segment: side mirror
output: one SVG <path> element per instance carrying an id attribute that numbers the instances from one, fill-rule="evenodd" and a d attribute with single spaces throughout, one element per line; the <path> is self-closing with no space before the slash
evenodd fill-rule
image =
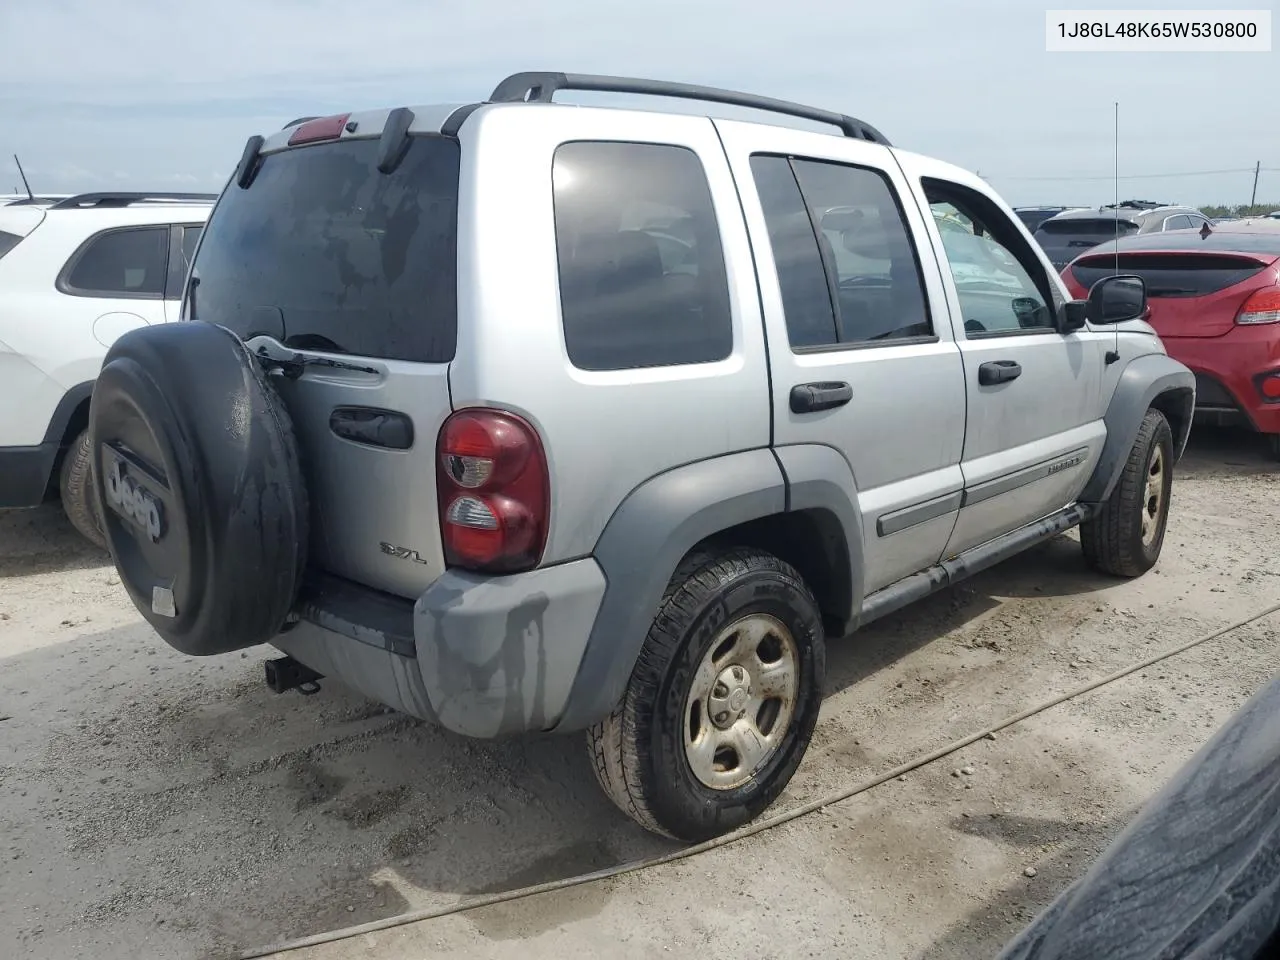
<path id="1" fill-rule="evenodd" d="M 1147 297 L 1144 280 L 1137 276 L 1113 276 L 1103 278 L 1093 285 L 1087 297 L 1087 318 L 1090 323 L 1100 325 L 1116 324 L 1143 318 L 1147 310 Z"/>

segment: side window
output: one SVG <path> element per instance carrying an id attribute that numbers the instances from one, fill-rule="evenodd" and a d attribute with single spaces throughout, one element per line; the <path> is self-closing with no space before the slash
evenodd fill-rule
<path id="1" fill-rule="evenodd" d="M 928 178 L 922 182 L 942 241 L 946 259 L 958 296 L 968 338 L 1056 330 L 1053 290 L 1038 261 L 1021 234 L 988 197 L 958 185 Z"/>
<path id="2" fill-rule="evenodd" d="M 15 247 L 21 241 L 22 237 L 18 235 L 0 231 L 0 257 L 2 257 Z"/>
<path id="3" fill-rule="evenodd" d="M 170 242 L 169 272 L 165 295 L 166 299 L 181 300 L 183 287 L 191 267 L 196 246 L 203 228 L 203 224 L 172 224 L 173 236 Z"/>
<path id="4" fill-rule="evenodd" d="M 183 260 L 182 269 L 184 277 L 189 270 L 193 259 L 196 246 L 202 230 L 202 226 L 187 226 L 183 228 L 181 244 L 181 251 Z"/>
<path id="5" fill-rule="evenodd" d="M 757 155 L 750 160 L 754 180 L 766 221 L 781 294 L 790 345 L 794 348 L 828 346 L 839 342 L 832 297 L 820 250 L 809 215 L 789 160 L 784 157 Z"/>
<path id="6" fill-rule="evenodd" d="M 916 252 L 895 193 L 884 175 L 871 169 L 824 161 L 755 155 L 752 159 L 753 177 L 762 201 L 778 272 L 792 348 L 891 342 L 933 335 Z"/>
<path id="7" fill-rule="evenodd" d="M 94 237 L 76 254 L 65 269 L 58 288 L 73 295 L 111 298 L 158 298 L 163 296 L 168 260 L 169 230 L 167 226 L 113 230 Z"/>
<path id="8" fill-rule="evenodd" d="M 1165 220 L 1164 230 L 1173 230 L 1191 228 L 1194 224 L 1192 218 L 1186 215 L 1176 215 Z"/>
<path id="9" fill-rule="evenodd" d="M 562 144 L 553 159 L 553 197 L 562 311 L 566 348 L 571 362 L 580 369 L 602 371 L 711 362 L 728 358 L 733 346 L 732 318 L 722 246 L 707 179 L 700 160 L 692 150 L 672 145 L 587 141 Z"/>

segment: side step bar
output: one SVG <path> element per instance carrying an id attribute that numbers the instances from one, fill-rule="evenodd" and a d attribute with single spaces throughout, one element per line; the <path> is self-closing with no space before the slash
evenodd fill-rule
<path id="1" fill-rule="evenodd" d="M 1074 504 L 1056 513 L 972 548 L 956 556 L 869 594 L 863 604 L 858 623 L 861 627 L 944 588 L 953 585 L 1022 551 L 1037 542 L 1051 538 L 1087 520 L 1093 515 L 1095 508 L 1085 504 Z"/>

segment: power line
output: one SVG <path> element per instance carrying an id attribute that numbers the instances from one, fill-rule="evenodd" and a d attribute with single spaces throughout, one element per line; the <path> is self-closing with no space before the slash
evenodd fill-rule
<path id="1" fill-rule="evenodd" d="M 1280 168 L 1267 168 L 1240 168 L 1219 170 L 1150 174 L 1121 175 L 1120 180 L 1162 179 L 1201 176 L 1212 176 L 1245 173 L 1253 173 L 1258 169 L 1262 172 L 1280 173 Z M 1060 176 L 1004 176 L 996 175 L 994 179 L 1009 181 L 1027 182 L 1031 181 L 1060 182 L 1113 181 L 1115 174 L 1110 175 L 1090 176 L 1064 175 Z"/>

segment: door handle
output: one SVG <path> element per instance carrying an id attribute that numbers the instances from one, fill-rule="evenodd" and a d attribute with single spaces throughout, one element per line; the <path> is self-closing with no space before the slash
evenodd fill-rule
<path id="1" fill-rule="evenodd" d="M 810 413 L 842 406 L 852 399 L 852 388 L 848 383 L 837 381 L 826 381 L 795 385 L 790 392 L 790 408 L 793 413 Z"/>
<path id="2" fill-rule="evenodd" d="M 982 363 L 978 370 L 978 380 L 980 385 L 987 386 L 1013 381 L 1019 377 L 1022 371 L 1021 365 L 1011 359 Z"/>

